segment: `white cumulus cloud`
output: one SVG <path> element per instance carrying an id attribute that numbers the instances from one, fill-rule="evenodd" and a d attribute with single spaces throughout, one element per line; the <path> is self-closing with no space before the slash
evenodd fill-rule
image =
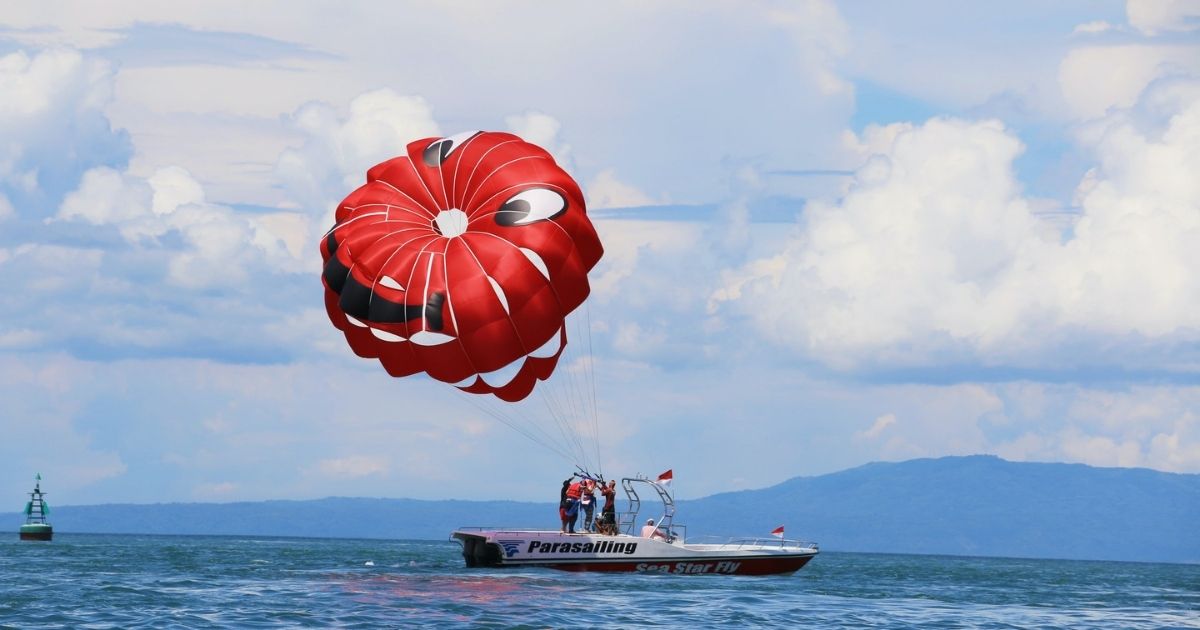
<path id="1" fill-rule="evenodd" d="M 793 40 L 799 50 L 798 55 L 808 71 L 813 73 L 816 86 L 825 95 L 847 94 L 853 91 L 851 84 L 837 74 L 833 69 L 838 58 L 845 54 L 849 46 L 848 27 L 834 4 L 824 0 L 807 0 L 767 9 L 767 20 L 783 28 Z"/>
<path id="2" fill-rule="evenodd" d="M 135 227 L 139 220 L 151 214 L 151 205 L 154 192 L 149 183 L 140 178 L 126 175 L 110 167 L 100 167 L 85 172 L 79 188 L 69 193 L 64 200 L 57 215 L 58 219 L 69 220 L 78 219 L 94 224 L 121 224 L 123 236 L 130 240 L 136 240 L 142 230 Z"/>
<path id="3" fill-rule="evenodd" d="M 1063 232 L 1041 220 L 1013 177 L 1013 164 L 1022 144 L 998 122 L 934 119 L 922 125 L 868 130 L 862 145 L 887 147 L 868 158 L 840 203 L 809 203 L 795 237 L 775 255 L 763 257 L 730 274 L 712 303 L 736 302 L 767 336 L 829 365 L 922 365 L 959 361 L 1023 364 L 1035 357 L 1054 362 L 1048 354 L 1065 338 L 1074 336 L 1153 340 L 1175 335 L 1194 338 L 1200 328 L 1200 182 L 1200 96 L 1192 82 L 1159 85 L 1142 99 L 1153 106 L 1112 116 L 1086 129 L 1083 137 L 1098 161 L 1079 188 L 1081 213 L 1073 228 Z"/>
<path id="4" fill-rule="evenodd" d="M 596 209 L 632 207 L 652 205 L 656 202 L 644 192 L 618 179 L 615 169 L 610 169 L 601 170 L 587 185 L 586 190 L 589 206 Z"/>
<path id="5" fill-rule="evenodd" d="M 0 209 L 0 219 L 6 214 L 45 216 L 54 209 L 63 194 L 76 184 L 80 173 L 89 168 L 128 157 L 130 150 L 126 134 L 112 130 L 103 111 L 112 98 L 113 70 L 107 63 L 70 49 L 51 49 L 34 54 L 18 51 L 0 57 L 0 148 Z"/>
<path id="6" fill-rule="evenodd" d="M 327 103 L 315 102 L 303 106 L 291 116 L 292 123 L 305 137 L 301 146 L 284 151 L 277 162 L 276 171 L 297 204 L 304 208 L 331 215 L 339 200 L 365 182 L 366 171 L 374 165 L 403 153 L 408 142 L 421 138 L 439 135 L 439 128 L 433 117 L 431 108 L 423 97 L 401 95 L 389 89 L 381 89 L 361 94 L 353 99 L 344 113 Z"/>
<path id="7" fill-rule="evenodd" d="M 320 460 L 317 465 L 318 469 L 323 473 L 330 476 L 349 478 L 356 478 L 374 474 L 385 473 L 388 469 L 386 459 L 380 457 L 363 455 L 353 455 L 345 457 Z"/>
<path id="8" fill-rule="evenodd" d="M 1089 34 L 1102 33 L 1114 29 L 1113 25 L 1106 21 L 1101 20 L 1097 20 L 1078 25 L 1073 31 L 1073 34 Z"/>
<path id="9" fill-rule="evenodd" d="M 995 445 L 995 453 L 1010 459 L 1036 461 L 1073 461 L 1099 466 L 1132 466 L 1179 472 L 1200 472 L 1200 389 L 1195 387 L 1137 386 L 1112 389 L 1100 389 L 1066 386 L 1007 385 L 1000 388 L 1006 403 L 1006 411 L 1015 427 L 1023 427 L 1019 435 Z M 1022 400 L 1031 394 L 1049 404 L 1049 409 L 1023 410 Z"/>
<path id="10" fill-rule="evenodd" d="M 538 145 L 550 153 L 561 168 L 569 171 L 573 170 L 571 151 L 570 145 L 561 142 L 558 136 L 562 124 L 553 117 L 542 112 L 534 111 L 529 111 L 521 114 L 506 117 L 505 121 L 509 130 L 526 141 Z"/>
<path id="11" fill-rule="evenodd" d="M 877 439 L 889 426 L 893 425 L 897 422 L 896 415 L 889 413 L 878 417 L 868 429 L 861 431 L 855 433 L 855 437 L 862 439 Z"/>
<path id="12" fill-rule="evenodd" d="M 164 167 L 145 179 L 102 166 L 85 173 L 79 189 L 67 195 L 55 219 L 65 221 L 78 220 L 97 225 L 113 225 L 129 243 L 154 247 L 169 231 L 179 234 L 185 244 L 184 250 L 174 252 L 170 261 L 168 278 L 179 286 L 200 288 L 230 283 L 241 284 L 249 279 L 249 270 L 259 265 L 283 273 L 310 272 L 313 266 L 304 264 L 302 244 L 311 236 L 308 218 L 289 212 L 243 215 L 226 206 L 206 202 L 202 186 L 185 170 L 179 167 Z"/>
<path id="13" fill-rule="evenodd" d="M 1126 7 L 1127 17 L 1131 26 L 1148 35 L 1153 35 L 1166 31 L 1193 31 L 1200 28 L 1200 1 L 1194 0 L 1127 0 Z"/>
<path id="14" fill-rule="evenodd" d="M 70 49 L 51 49 L 32 56 L 21 50 L 0 58 L 0 89 L 6 96 L 0 103 L 0 123 L 10 127 L 16 121 L 30 120 L 41 115 L 101 108 L 111 97 L 111 72 L 105 63 L 95 60 L 85 60 L 80 52 Z"/>
<path id="15" fill-rule="evenodd" d="M 1086 46 L 1071 50 L 1059 65 L 1058 79 L 1063 98 L 1071 115 L 1081 119 L 1099 118 L 1114 108 L 1126 108 L 1135 104 L 1143 90 L 1153 81 L 1161 77 L 1180 74 L 1200 74 L 1200 45 L 1137 44 L 1108 46 Z"/>

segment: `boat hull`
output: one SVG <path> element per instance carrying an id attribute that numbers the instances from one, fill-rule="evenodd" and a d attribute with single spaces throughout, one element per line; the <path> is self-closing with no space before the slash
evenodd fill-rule
<path id="1" fill-rule="evenodd" d="M 815 546 L 725 545 L 689 545 L 623 535 L 573 534 L 543 531 L 460 530 L 451 534 L 463 547 L 463 556 L 468 567 L 544 567 L 577 572 L 632 572 L 637 573 L 755 575 L 790 574 L 800 569 L 819 553 Z"/>
<path id="2" fill-rule="evenodd" d="M 585 562 L 567 563 L 559 562 L 540 564 L 530 564 L 525 566 L 543 566 L 561 570 L 579 572 L 620 572 L 643 573 L 664 573 L 684 575 L 711 574 L 740 575 L 771 575 L 788 574 L 796 572 L 811 560 L 813 555 L 802 556 L 758 558 L 740 557 L 730 557 L 725 559 L 711 558 L 700 558 L 689 560 L 652 559 L 645 562 Z"/>
<path id="3" fill-rule="evenodd" d="M 47 525 L 25 525 L 20 527 L 19 536 L 20 540 L 39 541 L 48 541 L 52 540 L 53 532 L 52 528 Z"/>

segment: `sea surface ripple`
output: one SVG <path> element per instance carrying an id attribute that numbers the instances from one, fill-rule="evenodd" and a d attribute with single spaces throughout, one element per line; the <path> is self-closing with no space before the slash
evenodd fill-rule
<path id="1" fill-rule="evenodd" d="M 641 627 L 1002 628 L 1200 628 L 1200 566 L 1190 565 L 869 554 L 825 552 L 795 575 L 764 577 L 575 574 L 545 569 L 495 570 L 466 569 L 453 542 L 230 537 L 57 534 L 51 543 L 18 542 L 15 536 L 0 543 L 0 628 L 230 628 L 316 627 L 359 628 L 427 626 L 477 628 Z"/>

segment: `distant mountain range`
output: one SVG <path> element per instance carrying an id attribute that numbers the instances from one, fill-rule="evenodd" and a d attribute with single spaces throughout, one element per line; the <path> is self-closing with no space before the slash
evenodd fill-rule
<path id="1" fill-rule="evenodd" d="M 1100 468 L 1077 464 L 1016 463 L 988 455 L 914 460 L 898 463 L 874 463 L 827 475 L 795 478 L 765 489 L 720 494 L 680 503 L 676 522 L 688 524 L 688 535 L 762 535 L 783 524 L 789 537 L 818 541 L 824 550 L 1200 563 L 1200 475 L 1165 473 L 1146 469 Z M 328 498 L 316 500 L 223 503 L 119 504 L 56 507 L 52 517 L 56 532 L 240 535 L 414 539 L 444 539 L 456 527 L 467 525 L 543 528 L 557 528 L 557 504 L 524 502 L 348 498 Z M 15 513 L 0 514 L 0 523 L 10 523 L 14 538 L 23 515 Z"/>

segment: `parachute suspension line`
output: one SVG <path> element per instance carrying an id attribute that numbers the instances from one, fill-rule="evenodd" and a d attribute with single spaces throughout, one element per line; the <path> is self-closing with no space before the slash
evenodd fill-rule
<path id="1" fill-rule="evenodd" d="M 550 416 L 554 421 L 564 444 L 574 452 L 574 464 L 585 464 L 581 445 L 569 424 L 568 417 L 562 408 L 561 404 L 550 391 L 542 393 L 542 399 Z"/>
<path id="2" fill-rule="evenodd" d="M 592 441 L 596 455 L 594 468 L 589 466 L 589 470 L 600 470 L 599 446 L 600 432 L 595 410 L 595 398 L 590 396 L 588 385 L 593 382 L 592 351 L 592 343 L 589 330 L 580 331 L 581 325 L 590 330 L 590 312 L 585 310 L 586 318 L 576 310 L 575 317 L 570 318 L 572 334 L 577 341 L 575 348 L 569 348 L 571 365 L 568 371 L 570 382 L 569 394 L 572 412 L 576 421 L 576 436 L 581 439 L 580 450 L 587 454 L 587 450 L 582 443 L 584 436 Z M 584 333 L 588 338 L 588 346 L 584 350 L 583 343 Z M 589 460 L 589 456 L 583 455 L 583 461 Z M 589 308 L 586 301 L 582 308 Z"/>
<path id="3" fill-rule="evenodd" d="M 493 401 L 489 401 L 493 406 L 485 406 L 482 402 L 471 400 L 476 407 L 507 425 L 533 441 L 558 454 L 570 463 L 578 461 L 566 453 L 571 444 L 565 440 L 556 440 L 545 427 L 540 424 L 532 417 L 523 422 L 503 411 L 499 405 Z M 467 251 L 478 266 L 481 273 L 485 273 L 482 263 L 471 248 L 467 246 Z M 509 320 L 516 331 L 516 325 L 510 316 Z M 517 411 L 518 415 L 523 415 L 519 407 Z M 532 435 L 535 429 L 539 436 Z M 447 299 L 449 302 L 449 291 L 447 291 Z M 453 308 L 450 312 L 453 316 Z M 518 426 L 523 424 L 525 428 Z M 562 448 L 565 444 L 567 449 Z"/>
<path id="4" fill-rule="evenodd" d="M 588 344 L 588 374 L 591 387 L 591 406 L 593 425 L 594 444 L 596 452 L 597 470 L 599 474 L 603 476 L 602 460 L 600 450 L 600 442 L 601 434 L 596 391 L 595 366 L 595 355 L 593 349 L 592 329 L 590 313 L 590 305 L 585 301 L 584 306 L 586 318 L 586 328 Z"/>
<path id="5" fill-rule="evenodd" d="M 597 433 L 590 409 L 592 398 L 585 390 L 585 382 L 579 371 L 590 368 L 586 363 L 580 364 L 586 350 L 583 346 L 577 318 L 573 317 L 564 322 L 565 329 L 572 332 L 575 343 L 567 343 L 559 358 L 559 369 L 547 380 L 539 383 L 535 390 L 536 396 L 542 400 L 546 417 L 543 422 L 547 428 L 553 425 L 553 432 L 557 432 L 560 446 L 574 455 L 574 463 L 590 470 L 599 470 L 598 461 L 593 459 L 594 449 L 587 445 L 587 440 L 595 440 Z"/>
<path id="6" fill-rule="evenodd" d="M 549 442 L 541 438 L 531 431 L 513 421 L 508 415 L 501 411 L 490 406 L 490 401 L 483 401 L 471 396 L 465 398 L 477 409 L 483 412 L 494 419 L 499 421 L 528 439 L 554 452 L 559 452 L 559 449 Z"/>
<path id="7" fill-rule="evenodd" d="M 555 403 L 548 392 L 540 392 L 540 398 L 547 411 L 547 415 L 554 421 L 554 426 L 558 433 L 560 443 L 564 445 L 566 448 L 571 449 L 572 443 L 569 437 L 569 433 L 565 430 L 561 418 L 561 414 L 555 410 Z M 577 459 L 579 453 L 575 453 L 572 459 Z"/>
<path id="8" fill-rule="evenodd" d="M 567 391 L 573 423 L 573 434 L 578 444 L 585 463 L 589 463 L 586 455 L 587 451 L 583 443 L 583 437 L 590 427 L 590 421 L 585 402 L 582 383 L 583 377 L 579 372 L 586 367 L 587 357 L 581 356 L 580 350 L 571 351 L 570 361 L 572 365 L 568 365 L 566 372 L 569 387 Z M 582 343 L 579 333 L 579 318 L 577 314 L 571 321 L 574 337 Z"/>
<path id="9" fill-rule="evenodd" d="M 533 394 L 542 401 L 538 405 L 532 398 L 515 403 L 505 403 L 491 397 L 465 394 L 466 399 L 479 411 L 500 422 L 532 442 L 559 456 L 572 465 L 601 473 L 600 428 L 592 351 L 594 344 L 591 334 L 590 309 L 573 317 L 563 325 L 574 335 L 575 344 L 568 343 L 559 358 L 561 366 L 547 380 L 538 382 Z"/>
<path id="10" fill-rule="evenodd" d="M 585 449 L 579 435 L 578 427 L 572 424 L 573 413 L 570 407 L 570 366 L 565 371 L 561 370 L 539 389 L 540 395 L 563 438 L 564 443 L 574 451 L 578 464 L 588 465 Z M 569 351 L 564 348 L 564 355 Z M 560 361 L 567 357 L 560 357 Z"/>
<path id="11" fill-rule="evenodd" d="M 574 442 L 566 418 L 566 414 L 556 394 L 556 389 L 561 381 L 561 371 L 551 376 L 548 381 L 541 383 L 537 390 L 548 415 L 552 420 L 563 444 L 568 448 L 573 451 L 574 463 L 578 463 L 579 454 L 577 446 Z"/>
<path id="12" fill-rule="evenodd" d="M 592 433 L 591 439 L 595 438 L 592 428 L 592 423 L 586 400 L 583 383 L 585 379 L 589 357 L 581 356 L 581 352 L 574 352 L 571 358 L 576 365 L 570 366 L 567 371 L 570 381 L 569 393 L 571 406 L 576 425 L 575 433 L 577 438 L 582 434 Z M 574 336 L 582 344 L 579 316 L 577 314 L 571 321 Z M 580 448 L 586 451 L 581 441 Z"/>
<path id="13" fill-rule="evenodd" d="M 541 400 L 547 411 L 547 415 L 554 420 L 554 427 L 557 431 L 559 441 L 569 449 L 571 446 L 571 442 L 561 423 L 558 419 L 558 415 L 556 414 L 548 397 L 542 393 Z M 571 459 L 578 459 L 576 453 Z"/>
<path id="14" fill-rule="evenodd" d="M 533 442 L 555 453 L 570 463 L 574 458 L 557 445 L 550 436 L 545 435 L 545 431 L 534 425 L 528 426 L 540 429 L 535 432 L 499 409 L 489 405 L 489 401 L 485 401 L 474 395 L 468 394 L 465 398 L 479 410 L 504 424 Z M 536 433 L 544 434 L 540 437 Z"/>

